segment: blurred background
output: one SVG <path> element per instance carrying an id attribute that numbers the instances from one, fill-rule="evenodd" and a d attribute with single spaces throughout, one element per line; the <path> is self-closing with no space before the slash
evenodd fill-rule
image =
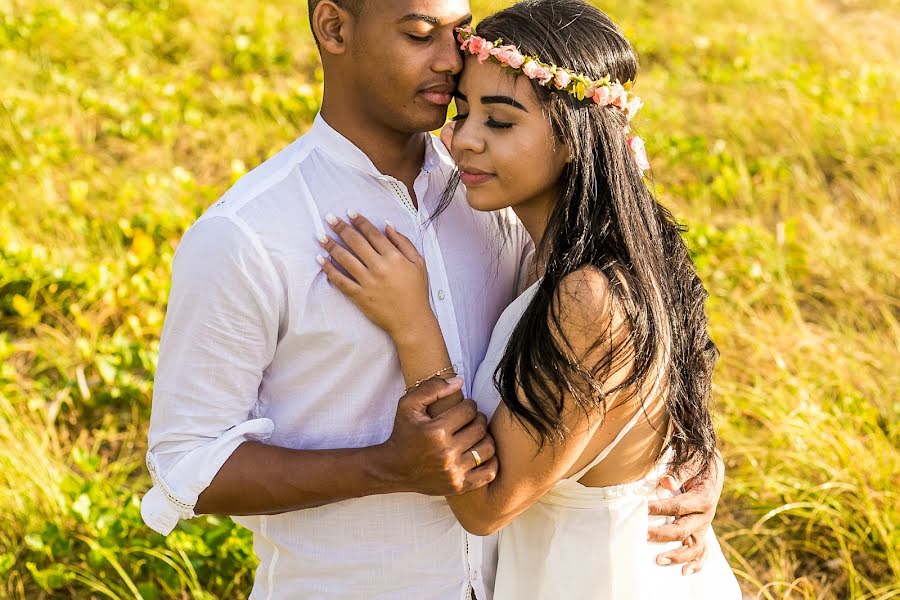
<path id="1" fill-rule="evenodd" d="M 0 0 L 0 598 L 243 598 L 248 593 L 255 564 L 249 536 L 228 519 L 204 518 L 185 523 L 166 539 L 148 530 L 139 519 L 139 496 L 150 486 L 143 459 L 158 339 L 165 312 L 173 252 L 186 228 L 239 177 L 307 130 L 319 106 L 321 73 L 302 0 Z M 713 334 L 723 353 L 715 388 L 718 425 L 729 472 L 715 527 L 748 598 L 885 600 L 900 596 L 900 200 L 896 136 L 900 128 L 900 2 L 870 0 L 634 0 L 596 3 L 621 24 L 643 60 L 637 88 L 648 104 L 635 123 L 648 144 L 658 195 L 690 229 L 687 237 L 708 288 Z M 476 19 L 510 2 L 471 1 Z"/>

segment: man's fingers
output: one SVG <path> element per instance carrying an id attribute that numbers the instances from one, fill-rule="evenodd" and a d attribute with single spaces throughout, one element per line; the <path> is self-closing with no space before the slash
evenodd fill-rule
<path id="1" fill-rule="evenodd" d="M 708 546 L 704 545 L 702 554 L 700 558 L 696 560 L 693 560 L 684 565 L 682 569 L 682 574 L 686 576 L 697 573 L 703 568 L 707 560 L 709 551 Z"/>
<path id="2" fill-rule="evenodd" d="M 454 434 L 453 445 L 461 454 L 466 452 L 484 440 L 487 435 L 487 419 L 485 415 L 479 412 L 473 419 Z M 482 456 L 484 461 L 488 457 Z"/>
<path id="3" fill-rule="evenodd" d="M 434 377 L 423 383 L 416 388 L 405 395 L 400 399 L 400 403 L 414 411 L 430 419 L 426 411 L 427 407 L 441 399 L 446 398 L 461 390 L 463 383 L 462 378 L 456 377 L 446 380 L 438 377 Z"/>
<path id="4" fill-rule="evenodd" d="M 362 234 L 376 252 L 383 256 L 395 250 L 394 246 L 385 235 L 368 220 L 364 216 L 352 212 L 348 214 L 354 227 Z"/>
<path id="5" fill-rule="evenodd" d="M 351 298 L 361 290 L 360 286 L 348 276 L 343 273 L 329 260 L 322 256 L 318 256 L 317 259 L 327 279 L 341 292 Z"/>
<path id="6" fill-rule="evenodd" d="M 676 495 L 681 494 L 681 486 L 679 482 L 671 475 L 666 475 L 660 480 L 658 485 L 664 489 Z"/>
<path id="7" fill-rule="evenodd" d="M 469 471 L 466 475 L 463 493 L 481 488 L 495 480 L 498 472 L 499 462 L 495 456 L 485 462 L 480 466 Z"/>
<path id="8" fill-rule="evenodd" d="M 651 527 L 648 531 L 648 539 L 652 542 L 665 542 L 682 541 L 692 534 L 699 534 L 704 533 L 708 523 L 703 515 L 691 515 L 689 516 L 680 518 L 673 523 L 656 527 Z"/>
<path id="9" fill-rule="evenodd" d="M 406 258 L 412 262 L 421 257 L 421 256 L 414 244 L 404 235 L 398 232 L 390 223 L 385 230 L 388 239 L 401 253 Z"/>
<path id="10" fill-rule="evenodd" d="M 473 400 L 467 399 L 452 407 L 443 413 L 433 419 L 434 426 L 442 428 L 448 435 L 454 435 L 474 420 L 478 414 L 477 405 Z"/>
<path id="11" fill-rule="evenodd" d="M 472 464 L 472 468 L 476 468 L 495 457 L 496 453 L 496 447 L 493 438 L 490 436 L 485 436 L 482 440 L 464 453 L 469 456 L 465 458 L 471 458 Z M 471 450 L 474 450 L 478 455 L 479 461 L 476 465 L 475 457 Z"/>
<path id="12" fill-rule="evenodd" d="M 326 215 L 326 221 L 334 232 L 358 258 L 366 267 L 371 268 L 381 257 L 363 235 L 352 226 L 343 220 L 338 218 L 331 214 Z"/>
<path id="13" fill-rule="evenodd" d="M 650 501 L 648 507 L 650 515 L 656 515 L 676 517 L 680 517 L 697 513 L 706 513 L 709 509 L 707 498 L 706 494 L 696 491 L 681 494 L 676 497 Z"/>
<path id="14" fill-rule="evenodd" d="M 687 563 L 701 559 L 704 553 L 706 547 L 704 538 L 697 541 L 694 539 L 690 544 L 685 543 L 677 549 L 660 554 L 657 558 L 657 564 L 661 565 L 684 564 L 683 573 L 686 574 Z"/>

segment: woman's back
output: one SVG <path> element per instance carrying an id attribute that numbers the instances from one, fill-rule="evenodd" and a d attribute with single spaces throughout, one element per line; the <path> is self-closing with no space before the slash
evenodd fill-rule
<path id="1" fill-rule="evenodd" d="M 665 471 L 668 455 L 659 456 L 665 444 L 666 415 L 659 384 L 645 398 L 635 397 L 608 412 L 605 420 L 567 476 L 499 533 L 499 555 L 494 600 L 562 598 L 584 600 L 702 599 L 728 600 L 741 598 L 739 588 L 711 529 L 707 535 L 709 557 L 702 572 L 683 577 L 680 565 L 661 567 L 655 561 L 657 554 L 681 545 L 648 543 L 647 528 L 665 523 L 663 518 L 649 517 L 648 502 L 668 492 L 657 487 Z M 489 405 L 500 400 L 492 376 L 512 332 L 537 290 L 537 283 L 521 294 L 505 311 L 495 327 L 487 354 L 476 376 L 473 390 L 475 397 Z"/>

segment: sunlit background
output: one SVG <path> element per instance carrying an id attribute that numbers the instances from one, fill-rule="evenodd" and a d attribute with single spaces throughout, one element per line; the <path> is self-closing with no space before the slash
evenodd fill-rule
<path id="1" fill-rule="evenodd" d="M 150 481 L 143 465 L 153 376 L 174 249 L 186 228 L 236 180 L 306 130 L 319 107 L 321 75 L 302 0 L 106 0 L 0 0 L 0 598 L 242 598 L 248 593 L 255 564 L 248 535 L 226 519 L 206 518 L 184 523 L 168 539 L 151 532 L 139 519 L 139 497 Z M 900 129 L 900 3 L 856 0 L 661 0 L 599 3 L 625 30 L 643 60 L 637 88 L 648 104 L 636 122 L 650 154 L 658 194 L 691 229 L 687 235 L 709 290 L 713 334 L 723 353 L 715 388 L 719 428 L 729 472 L 715 527 L 748 598 L 887 599 L 900 596 L 900 202 L 896 135 Z M 472 1 L 476 17 L 509 3 Z"/>

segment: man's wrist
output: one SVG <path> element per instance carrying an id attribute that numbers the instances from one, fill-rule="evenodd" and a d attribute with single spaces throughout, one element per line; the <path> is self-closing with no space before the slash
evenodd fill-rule
<path id="1" fill-rule="evenodd" d="M 395 459 L 396 453 L 391 442 L 387 442 L 366 448 L 362 461 L 362 466 L 374 487 L 373 492 L 379 494 L 397 493 L 408 491 L 405 479 Z"/>

